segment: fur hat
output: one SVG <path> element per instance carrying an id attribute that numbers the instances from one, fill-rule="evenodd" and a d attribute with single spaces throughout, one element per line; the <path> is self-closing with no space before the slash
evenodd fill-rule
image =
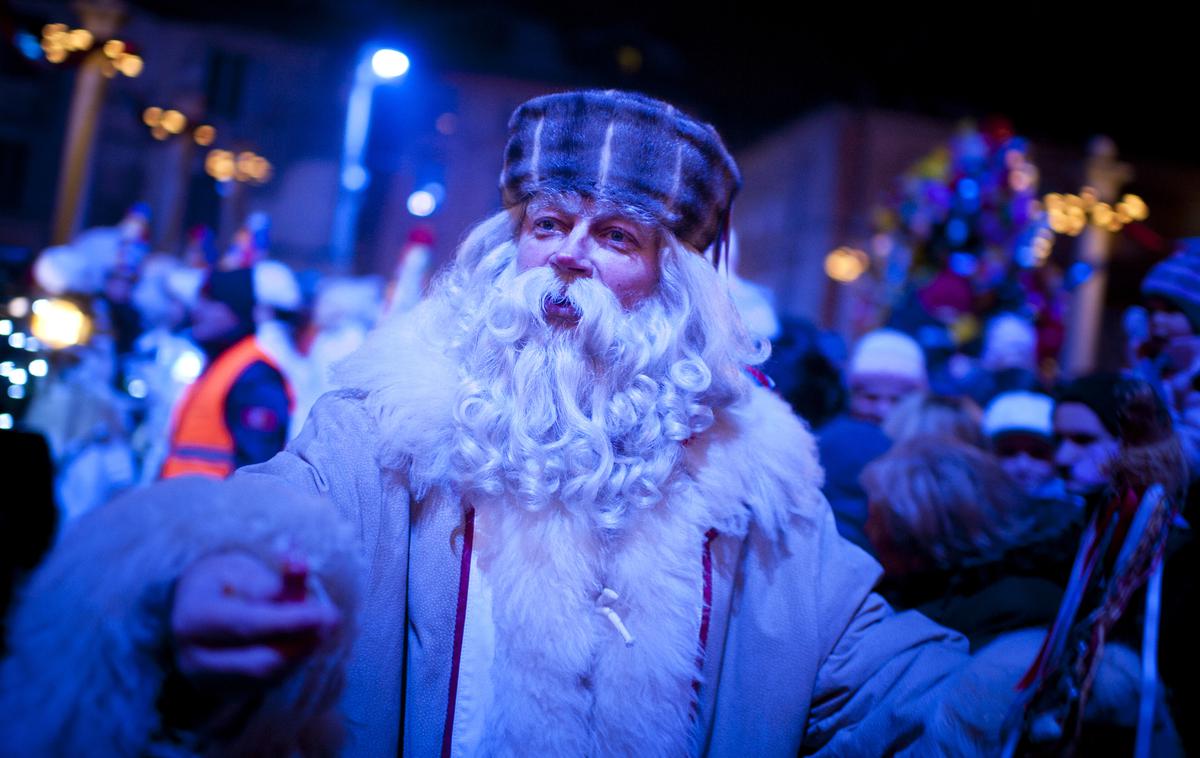
<path id="1" fill-rule="evenodd" d="M 885 375 L 908 379 L 924 386 L 927 382 L 925 358 L 920 346 L 913 338 L 899 331 L 888 329 L 879 329 L 863 336 L 858 342 L 851 357 L 847 372 L 849 378 L 868 375 Z"/>
<path id="2" fill-rule="evenodd" d="M 1141 289 L 1143 297 L 1160 297 L 1177 307 L 1184 313 L 1195 332 L 1200 333 L 1200 237 L 1182 239 L 1175 254 L 1155 265 L 1149 272 L 1142 283 Z"/>
<path id="3" fill-rule="evenodd" d="M 593 90 L 553 94 L 532 99 L 518 107 L 509 120 L 509 136 L 499 183 L 504 207 L 512 207 L 543 191 L 569 191 L 629 203 L 649 213 L 681 240 L 701 252 L 728 234 L 731 203 L 742 182 L 738 168 L 713 127 L 687 116 L 669 104 L 637 93 Z"/>
<path id="4" fill-rule="evenodd" d="M 1052 414 L 1054 402 L 1048 395 L 1023 391 L 1014 391 L 1000 394 L 991 401 L 984 414 L 982 424 L 984 433 L 990 438 L 1009 433 L 1018 432 L 1036 435 L 1048 439 L 1052 436 Z"/>

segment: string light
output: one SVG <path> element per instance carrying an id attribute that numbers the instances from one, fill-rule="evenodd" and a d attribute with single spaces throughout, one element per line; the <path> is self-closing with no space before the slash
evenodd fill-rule
<path id="1" fill-rule="evenodd" d="M 1043 202 L 1050 228 L 1056 233 L 1078 236 L 1088 225 L 1118 233 L 1125 225 L 1134 221 L 1144 221 L 1149 215 L 1148 206 L 1138 195 L 1126 194 L 1115 206 L 1099 201 L 1095 189 L 1084 186 L 1078 195 L 1051 193 L 1044 196 Z"/>
<path id="2" fill-rule="evenodd" d="M 858 279 L 867 270 L 869 259 L 864 251 L 844 246 L 831 251 L 826 257 L 824 267 L 826 274 L 837 282 L 850 283 Z"/>
<path id="3" fill-rule="evenodd" d="M 64 63 L 73 53 L 85 53 L 92 50 L 97 41 L 94 34 L 90 30 L 83 28 L 72 29 L 61 23 L 51 23 L 43 27 L 40 45 L 46 59 L 53 64 Z M 118 72 L 127 77 L 134 78 L 140 75 L 144 68 L 144 61 L 140 56 L 129 50 L 126 43 L 118 39 L 110 39 L 103 42 L 100 46 L 104 64 L 101 73 L 110 78 Z"/>

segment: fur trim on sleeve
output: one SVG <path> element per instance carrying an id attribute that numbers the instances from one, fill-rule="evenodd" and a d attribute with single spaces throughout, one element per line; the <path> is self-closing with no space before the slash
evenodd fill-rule
<path id="1" fill-rule="evenodd" d="M 379 426 L 381 443 L 380 460 L 387 467 L 409 473 L 415 497 L 420 500 L 451 471 L 450 457 L 454 447 L 453 406 L 458 380 L 458 369 L 446 355 L 446 350 L 431 341 L 446 327 L 437 320 L 454 316 L 435 308 L 433 301 L 425 301 L 412 311 L 392 318 L 369 335 L 364 345 L 334 368 L 335 381 L 340 386 L 366 392 L 365 404 Z"/>
<path id="2" fill-rule="evenodd" d="M 746 399 L 718 414 L 715 425 L 688 445 L 687 464 L 702 495 L 712 503 L 717 529 L 728 534 L 744 534 L 752 521 L 768 535 L 778 535 L 797 516 L 806 521 L 818 519 L 826 504 L 821 489 L 824 479 L 813 435 L 782 399 L 765 388 L 753 387 Z"/>
<path id="3" fill-rule="evenodd" d="M 347 533 L 328 504 L 288 489 L 282 481 L 238 480 L 224 482 L 186 477 L 137 490 L 89 513 L 73 527 L 32 579 L 11 621 L 10 654 L 0 669 L 1 752 L 13 755 L 94 755 L 135 756 L 163 751 L 154 741 L 161 731 L 156 702 L 173 654 L 170 648 L 169 612 L 172 584 L 185 567 L 203 555 L 227 549 L 244 550 L 273 566 L 285 551 L 302 553 L 349 625 L 357 602 L 359 567 Z M 348 625 L 284 680 L 269 690 L 234 744 L 205 745 L 220 754 L 310 754 L 331 752 L 340 740 L 340 719 L 335 710 L 342 683 L 342 668 L 353 634 Z"/>

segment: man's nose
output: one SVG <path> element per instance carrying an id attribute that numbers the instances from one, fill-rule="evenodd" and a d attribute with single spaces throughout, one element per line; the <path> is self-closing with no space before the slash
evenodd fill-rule
<path id="1" fill-rule="evenodd" d="M 584 225 L 578 225 L 563 239 L 551 258 L 552 265 L 556 268 L 575 277 L 584 277 L 591 276 L 593 269 L 593 262 L 591 256 L 591 240 Z"/>
<path id="2" fill-rule="evenodd" d="M 1073 463 L 1074 457 L 1071 443 L 1064 441 L 1056 449 L 1053 460 L 1055 465 L 1060 469 L 1068 467 Z"/>

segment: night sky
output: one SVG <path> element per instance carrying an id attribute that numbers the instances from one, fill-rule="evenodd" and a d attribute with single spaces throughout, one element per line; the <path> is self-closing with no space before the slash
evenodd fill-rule
<path id="1" fill-rule="evenodd" d="M 1033 10 L 1011 4 L 973 4 L 926 12 L 798 4 L 791 11 L 766 10 L 767 3 L 727 3 L 722 11 L 697 3 L 684 5 L 622 0 L 607 3 L 440 1 L 326 0 L 210 0 L 198 2 L 142 0 L 134 5 L 173 18 L 229 22 L 353 47 L 370 37 L 394 37 L 429 67 L 509 75 L 565 85 L 635 88 L 684 104 L 718 125 L 735 150 L 813 108 L 831 103 L 890 108 L 948 118 L 1009 116 L 1018 132 L 1037 140 L 1080 146 L 1098 132 L 1114 137 L 1125 157 L 1200 166 L 1200 143 L 1193 114 L 1197 90 L 1194 22 L 1182 13 L 1155 15 L 1133 4 L 1110 12 L 1078 4 Z M 620 50 L 636 49 L 641 64 L 625 59 L 629 69 L 621 68 Z"/>

